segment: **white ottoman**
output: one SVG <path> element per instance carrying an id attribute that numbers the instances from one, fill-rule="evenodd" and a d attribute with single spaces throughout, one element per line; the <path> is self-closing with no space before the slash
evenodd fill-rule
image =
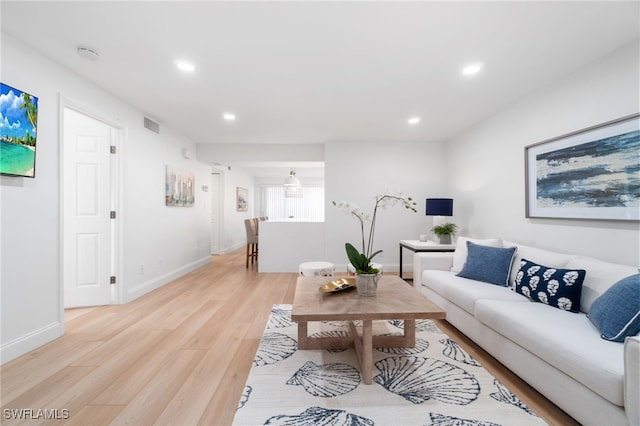
<path id="1" fill-rule="evenodd" d="M 354 267 L 353 267 L 351 263 L 347 264 L 347 275 L 352 276 L 356 275 L 356 271 Z M 382 264 L 376 263 L 371 263 L 371 266 L 374 268 L 379 270 L 381 274 L 383 271 L 383 269 Z"/>
<path id="2" fill-rule="evenodd" d="M 335 269 L 333 264 L 328 262 L 318 261 L 312 262 L 306 262 L 299 265 L 299 275 L 307 277 L 318 276 L 333 276 Z"/>

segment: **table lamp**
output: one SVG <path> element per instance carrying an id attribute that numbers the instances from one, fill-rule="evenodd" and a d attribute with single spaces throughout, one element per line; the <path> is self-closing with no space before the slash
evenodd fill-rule
<path id="1" fill-rule="evenodd" d="M 434 216 L 433 222 L 433 226 L 437 226 L 445 224 L 445 217 L 453 216 L 453 199 L 449 198 L 427 198 L 425 211 L 427 216 Z M 450 235 L 449 240 L 450 242 Z"/>

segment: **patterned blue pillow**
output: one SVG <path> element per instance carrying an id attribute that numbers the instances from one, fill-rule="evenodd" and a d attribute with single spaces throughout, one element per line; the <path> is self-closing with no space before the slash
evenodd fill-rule
<path id="1" fill-rule="evenodd" d="M 516 292 L 520 293 L 534 301 L 547 304 L 560 309 L 576 313 L 580 311 L 580 301 L 582 289 L 582 285 L 586 274 L 586 270 L 574 270 L 551 268 L 540 265 L 523 258 L 520 264 L 520 268 L 516 276 L 515 281 Z"/>
<path id="2" fill-rule="evenodd" d="M 595 300 L 590 309 L 588 317 L 601 333 L 603 339 L 619 342 L 623 342 L 626 336 L 634 336 L 640 332 L 640 274 L 635 274 L 621 280 L 609 288 L 608 290 Z"/>
<path id="3" fill-rule="evenodd" d="M 472 279 L 498 285 L 505 286 L 508 284 L 508 280 L 514 256 L 516 251 L 516 247 L 502 248 L 491 247 L 473 243 L 470 241 L 466 241 L 468 253 L 466 261 L 462 269 L 457 275 L 461 277 Z"/>

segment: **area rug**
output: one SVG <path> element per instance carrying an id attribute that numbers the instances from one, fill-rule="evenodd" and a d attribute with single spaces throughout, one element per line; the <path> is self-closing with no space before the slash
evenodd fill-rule
<path id="1" fill-rule="evenodd" d="M 441 331 L 433 321 L 419 320 L 416 324 L 416 348 L 374 349 L 373 385 L 366 385 L 362 382 L 355 350 L 297 350 L 297 325 L 290 320 L 291 305 L 274 305 L 234 418 L 234 425 L 407 425 L 542 425 L 547 424 L 489 373 L 454 341 Z M 348 325 L 344 322 L 309 322 L 309 334 L 316 336 L 348 336 Z M 403 321 L 374 321 L 374 334 L 402 334 Z"/>

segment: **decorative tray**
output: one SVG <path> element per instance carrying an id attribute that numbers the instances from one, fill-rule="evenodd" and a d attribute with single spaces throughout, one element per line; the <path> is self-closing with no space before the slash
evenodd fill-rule
<path id="1" fill-rule="evenodd" d="M 319 288 L 319 291 L 323 293 L 333 293 L 350 289 L 355 288 L 356 284 L 355 277 L 350 277 L 348 278 L 342 278 L 331 282 Z"/>

